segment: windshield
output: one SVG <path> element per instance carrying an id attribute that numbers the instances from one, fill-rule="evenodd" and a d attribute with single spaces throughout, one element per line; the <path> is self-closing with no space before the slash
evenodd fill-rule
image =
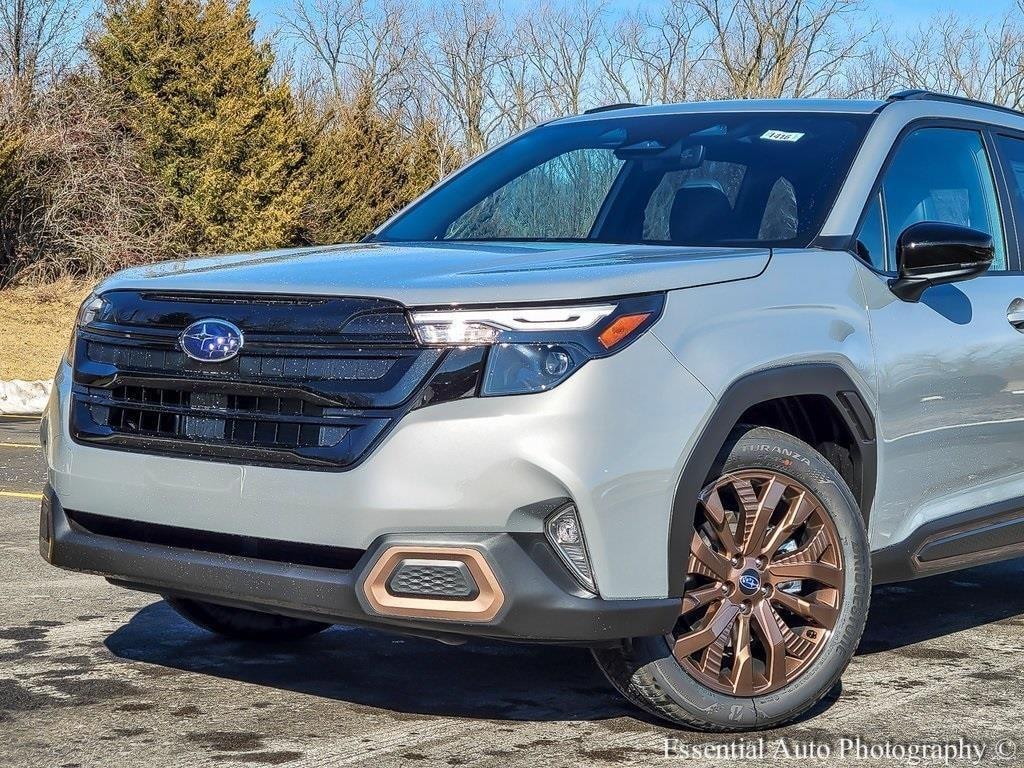
<path id="1" fill-rule="evenodd" d="M 873 115 L 794 112 L 739 112 L 604 118 L 542 126 L 515 139 L 453 176 L 370 238 L 377 241 L 566 241 L 721 246 L 805 247 L 820 230 Z"/>

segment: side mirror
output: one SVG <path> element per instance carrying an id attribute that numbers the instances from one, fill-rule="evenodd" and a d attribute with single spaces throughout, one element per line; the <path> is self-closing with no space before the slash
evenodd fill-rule
<path id="1" fill-rule="evenodd" d="M 994 240 L 990 234 L 954 224 L 926 221 L 911 225 L 900 234 L 896 248 L 898 277 L 889 281 L 890 290 L 899 298 L 908 302 L 917 302 L 929 286 L 968 280 L 989 270 L 995 254 Z"/>

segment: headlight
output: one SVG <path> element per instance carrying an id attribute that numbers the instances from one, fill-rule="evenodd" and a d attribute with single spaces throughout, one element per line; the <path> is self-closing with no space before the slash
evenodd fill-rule
<path id="1" fill-rule="evenodd" d="M 587 358 L 585 351 L 564 345 L 552 344 L 516 344 L 502 343 L 495 346 L 490 352 L 483 383 L 483 394 L 490 395 L 519 394 L 544 391 L 556 386 L 570 376 Z"/>
<path id="2" fill-rule="evenodd" d="M 98 317 L 107 306 L 107 301 L 97 294 L 93 293 L 84 301 L 80 308 L 77 318 L 76 326 L 80 327 L 89 325 Z"/>
<path id="3" fill-rule="evenodd" d="M 412 324 L 419 341 L 428 346 L 490 346 L 481 391 L 483 396 L 521 394 L 546 391 L 563 382 L 589 360 L 608 356 L 623 349 L 656 322 L 663 308 L 664 296 L 660 294 L 585 305 L 540 307 L 450 310 L 419 310 L 411 314 Z"/>
<path id="4" fill-rule="evenodd" d="M 69 342 L 66 358 L 69 365 L 74 365 L 74 357 L 77 333 L 79 328 L 86 327 L 102 316 L 109 307 L 108 302 L 96 293 L 91 293 L 80 306 Z"/>

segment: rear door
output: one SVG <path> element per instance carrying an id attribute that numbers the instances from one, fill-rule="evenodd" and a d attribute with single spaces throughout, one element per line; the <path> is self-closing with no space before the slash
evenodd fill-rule
<path id="1" fill-rule="evenodd" d="M 1002 139 L 976 125 L 932 123 L 905 131 L 890 158 L 859 232 L 859 249 L 876 273 L 865 275 L 868 308 L 877 363 L 879 455 L 878 488 L 871 521 L 873 547 L 880 548 L 897 542 L 926 522 L 1024 494 L 1024 323 L 1013 324 L 1015 308 L 1024 309 L 1024 277 L 1021 273 L 1012 200 L 1024 178 L 1024 150 L 1017 144 L 1012 148 L 1022 174 L 1019 179 L 1006 178 L 997 145 Z M 972 280 L 928 289 L 918 304 L 900 301 L 888 289 L 887 280 L 894 275 L 897 239 L 906 226 L 926 220 L 961 224 L 993 234 L 997 256 L 989 273 Z"/>

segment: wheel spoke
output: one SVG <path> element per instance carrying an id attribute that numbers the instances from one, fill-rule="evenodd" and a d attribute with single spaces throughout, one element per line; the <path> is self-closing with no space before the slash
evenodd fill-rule
<path id="1" fill-rule="evenodd" d="M 673 654 L 679 660 L 683 660 L 710 645 L 721 635 L 729 630 L 739 611 L 738 606 L 723 602 L 715 611 L 705 628 L 680 636 L 676 641 L 673 647 Z"/>
<path id="2" fill-rule="evenodd" d="M 838 610 L 832 606 L 824 602 L 778 591 L 773 595 L 772 600 L 797 615 L 814 622 L 819 626 L 826 629 L 834 628 L 838 614 Z"/>
<path id="3" fill-rule="evenodd" d="M 818 562 L 828 548 L 830 544 L 827 532 L 822 528 L 817 530 L 808 542 L 801 548 L 774 561 L 774 565 L 809 563 Z"/>
<path id="4" fill-rule="evenodd" d="M 745 502 L 744 535 L 742 553 L 747 556 L 759 552 L 763 545 L 765 536 L 772 516 L 781 499 L 787 487 L 786 483 L 773 476 L 769 480 L 754 508 L 749 510 Z"/>
<path id="5" fill-rule="evenodd" d="M 787 676 L 787 649 L 785 639 L 780 624 L 781 620 L 767 601 L 763 601 L 755 607 L 753 614 L 761 631 L 766 653 L 766 675 L 769 685 L 775 686 L 785 683 Z"/>
<path id="6" fill-rule="evenodd" d="M 733 692 L 737 695 L 751 695 L 754 691 L 753 668 L 753 656 L 751 646 L 750 616 L 741 614 L 736 621 L 733 636 L 733 666 L 730 678 L 730 682 Z"/>
<path id="7" fill-rule="evenodd" d="M 740 545 L 745 544 L 749 537 L 749 532 L 752 527 L 758 508 L 758 498 L 751 481 L 746 478 L 732 478 L 731 484 L 740 503 L 741 509 L 741 516 L 737 530 L 737 534 Z"/>
<path id="8" fill-rule="evenodd" d="M 721 674 L 725 649 L 729 642 L 731 633 L 727 630 L 721 634 L 701 653 L 700 668 L 703 673 L 713 678 L 718 678 Z"/>
<path id="9" fill-rule="evenodd" d="M 808 493 L 802 492 L 800 496 L 793 500 L 783 520 L 773 531 L 761 551 L 762 556 L 770 559 L 793 533 L 805 522 L 818 505 Z"/>
<path id="10" fill-rule="evenodd" d="M 708 586 L 688 591 L 684 595 L 681 613 L 685 615 L 705 606 L 710 605 L 714 600 L 723 598 L 720 582 Z"/>
<path id="11" fill-rule="evenodd" d="M 727 517 L 718 488 L 714 487 L 701 496 L 701 502 L 704 508 L 706 517 L 714 529 L 717 536 L 724 549 L 729 552 L 734 552 L 738 550 L 736 542 L 728 523 Z"/>
<path id="12" fill-rule="evenodd" d="M 787 564 L 773 563 L 767 568 L 774 584 L 778 585 L 800 580 L 811 580 L 835 588 L 840 588 L 843 580 L 843 574 L 841 570 L 832 566 L 821 563 L 803 563 Z"/>
<path id="13" fill-rule="evenodd" d="M 692 540 L 689 564 L 689 573 L 714 578 L 724 581 L 728 580 L 731 566 L 727 559 L 713 550 L 709 546 L 699 534 L 695 533 Z"/>

